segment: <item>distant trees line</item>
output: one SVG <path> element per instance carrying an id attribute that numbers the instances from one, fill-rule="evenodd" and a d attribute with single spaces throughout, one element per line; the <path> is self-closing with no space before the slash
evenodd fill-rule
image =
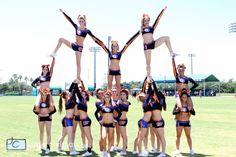
<path id="1" fill-rule="evenodd" d="M 213 82 L 206 82 L 205 85 L 205 89 L 208 90 L 213 90 L 214 92 L 221 93 L 236 93 L 236 80 L 232 79 L 227 80 L 229 81 Z M 157 85 L 158 89 L 163 90 L 174 90 L 176 85 L 174 84 L 176 83 L 158 83 Z M 129 82 L 122 82 L 123 86 L 128 87 L 132 89 L 137 88 L 141 88 L 142 86 L 142 82 L 136 82 L 133 81 Z M 202 90 L 204 89 L 203 85 L 204 87 L 203 83 L 199 82 L 198 81 L 199 86 L 194 90 Z"/>
<path id="2" fill-rule="evenodd" d="M 34 79 L 30 77 L 19 75 L 21 74 L 13 74 L 11 78 L 10 77 L 9 82 L 4 83 L 0 84 L 0 94 L 9 95 L 31 95 L 32 88 L 31 83 Z M 218 93 L 218 92 L 223 93 L 235 93 L 236 91 L 236 81 L 233 79 L 229 79 L 228 81 L 214 82 L 206 82 L 205 85 L 205 89 L 209 89 L 213 90 Z M 132 81 L 130 82 L 124 82 L 123 81 L 122 86 L 129 89 L 140 89 L 142 86 L 142 82 L 138 81 Z M 173 83 L 159 83 L 157 85 L 160 90 L 174 90 L 175 88 L 175 84 Z M 195 89 L 198 90 L 203 90 L 203 88 L 204 88 L 202 83 L 199 83 L 199 86 Z M 105 89 L 107 85 L 105 84 L 101 87 Z M 220 85 L 220 89 L 219 87 Z"/>
<path id="3" fill-rule="evenodd" d="M 23 76 L 19 74 L 13 74 L 11 78 L 10 77 L 9 82 L 4 83 L 0 84 L 0 94 L 9 95 L 31 95 L 32 88 L 31 83 L 33 80 L 33 78 L 25 76 Z"/>

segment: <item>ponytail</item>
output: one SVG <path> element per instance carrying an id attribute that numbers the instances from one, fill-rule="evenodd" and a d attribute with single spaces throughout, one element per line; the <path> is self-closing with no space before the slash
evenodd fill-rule
<path id="1" fill-rule="evenodd" d="M 60 94 L 59 104 L 58 108 L 59 107 L 58 111 L 59 109 L 59 113 L 61 113 L 63 108 L 62 101 L 62 96 Z"/>

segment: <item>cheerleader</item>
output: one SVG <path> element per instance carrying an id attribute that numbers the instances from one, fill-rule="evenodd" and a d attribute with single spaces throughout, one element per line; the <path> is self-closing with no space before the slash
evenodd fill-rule
<path id="1" fill-rule="evenodd" d="M 117 104 L 121 112 L 122 113 L 120 118 L 118 122 L 120 130 L 121 136 L 123 140 L 123 145 L 122 149 L 120 153 L 120 155 L 125 155 L 127 154 L 126 151 L 128 147 L 127 143 L 128 143 L 127 133 L 126 130 L 126 126 L 128 122 L 127 114 L 129 109 L 129 107 L 131 104 L 128 100 L 129 94 L 128 90 L 124 89 L 120 91 L 120 99 L 121 97 L 120 101 L 117 102 Z"/>
<path id="2" fill-rule="evenodd" d="M 41 96 L 42 94 L 40 92 L 46 90 L 48 90 L 48 88 L 50 93 L 50 83 L 53 73 L 53 70 L 55 62 L 55 58 L 53 57 L 51 64 L 52 65 L 46 64 L 48 65 L 42 65 L 42 70 L 41 75 L 34 80 L 31 84 L 34 88 L 37 88 L 38 85 L 39 92 L 37 96 L 35 106 L 36 104 L 36 107 L 40 105 Z M 51 93 L 50 96 L 50 101 L 52 102 L 50 102 L 54 107 L 54 103 Z"/>
<path id="3" fill-rule="evenodd" d="M 33 111 L 34 113 L 38 115 L 38 122 L 40 134 L 40 144 L 42 152 L 44 151 L 43 146 L 44 133 L 44 129 L 46 126 L 47 142 L 47 146 L 45 150 L 45 154 L 49 154 L 50 153 L 51 135 L 52 116 L 56 111 L 56 110 L 55 106 L 51 103 L 52 101 L 50 100 L 51 98 L 50 90 L 47 88 L 41 88 L 40 93 L 39 92 L 40 96 L 39 105 L 35 105 Z"/>
<path id="4" fill-rule="evenodd" d="M 154 39 L 153 34 L 164 12 L 167 8 L 166 6 L 160 13 L 151 27 L 150 24 L 150 18 L 148 14 L 143 14 L 143 16 L 141 22 L 141 32 L 143 39 L 144 50 L 145 54 L 146 62 L 146 68 L 148 80 L 150 79 L 151 73 L 151 50 L 162 45 L 164 43 L 165 43 L 170 53 L 170 55 L 174 57 L 177 54 L 173 53 L 173 52 L 170 40 L 168 36 L 163 36 L 155 40 Z"/>
<path id="5" fill-rule="evenodd" d="M 181 93 L 180 98 L 182 106 L 182 109 L 178 111 L 180 112 L 176 114 L 176 148 L 176 155 L 179 155 L 180 153 L 180 140 L 183 129 L 185 132 L 185 133 L 189 147 L 190 151 L 190 154 L 193 155 L 195 154 L 194 150 L 192 148 L 192 139 L 190 133 L 191 133 L 191 129 L 190 118 L 191 114 L 189 110 L 188 97 L 188 93 L 186 89 L 183 89 Z"/>
<path id="6" fill-rule="evenodd" d="M 60 95 L 59 104 L 59 112 L 61 113 L 63 108 L 62 99 L 64 99 L 65 109 L 65 114 L 62 120 L 62 125 L 63 127 L 61 137 L 60 137 L 58 142 L 59 142 L 58 150 L 62 150 L 62 143 L 64 139 L 65 136 L 68 135 L 68 140 L 69 154 L 72 155 L 77 155 L 80 153 L 74 149 L 74 136 L 75 138 L 74 131 L 73 123 L 74 113 L 75 109 L 74 109 L 77 104 L 76 102 L 76 98 L 75 93 L 76 95 L 76 90 L 74 90 L 74 83 L 72 83 L 70 87 L 69 91 L 64 90 Z"/>
<path id="7" fill-rule="evenodd" d="M 120 119 L 121 115 L 121 112 L 117 106 L 113 106 L 112 104 L 111 95 L 108 91 L 104 95 L 104 99 L 103 104 L 98 107 L 95 113 L 95 116 L 96 118 L 102 126 L 102 144 L 103 156 L 109 157 L 111 156 L 110 153 L 111 148 L 114 142 L 114 126 L 115 128 L 114 122 Z M 114 109 L 118 114 L 118 116 L 117 117 L 113 117 L 113 115 Z M 108 149 L 106 145 L 106 140 L 108 136 Z M 100 119 L 98 115 L 101 111 L 101 117 Z"/>
<path id="8" fill-rule="evenodd" d="M 87 35 L 87 34 L 96 42 L 100 42 L 100 40 L 94 36 L 90 30 L 86 28 L 86 17 L 87 16 L 83 15 L 84 16 L 78 15 L 77 21 L 78 19 L 79 26 L 75 23 L 73 21 L 61 8 L 60 11 L 65 17 L 72 25 L 75 28 L 76 40 L 74 43 L 71 42 L 66 39 L 62 38 L 59 39 L 56 47 L 52 54 L 49 56 L 53 57 L 56 56 L 57 51 L 58 51 L 62 44 L 64 44 L 68 47 L 75 51 L 76 60 L 77 70 L 77 78 L 76 76 L 77 81 L 80 81 L 81 79 L 80 75 L 81 71 L 81 59 L 83 48 L 84 41 Z"/>

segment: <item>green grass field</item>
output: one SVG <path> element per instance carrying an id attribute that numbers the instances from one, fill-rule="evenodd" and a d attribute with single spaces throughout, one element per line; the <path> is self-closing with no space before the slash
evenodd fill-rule
<path id="1" fill-rule="evenodd" d="M 193 97 L 193 100 L 197 114 L 196 116 L 191 118 L 193 147 L 197 156 L 201 157 L 206 156 L 236 157 L 236 99 L 232 96 L 227 97 L 225 96 L 220 97 L 201 97 L 203 98 Z M 39 150 L 39 131 L 38 127 L 37 116 L 32 113 L 32 108 L 36 98 L 32 96 L 24 97 L 9 97 L 0 97 L 0 157 L 28 157 L 43 156 Z M 175 123 L 174 118 L 171 113 L 174 103 L 174 97 L 167 97 L 167 111 L 162 113 L 166 124 L 165 127 L 165 134 L 167 145 L 167 151 L 168 156 L 174 156 L 175 144 Z M 138 129 L 137 126 L 137 122 L 142 115 L 141 104 L 137 102 L 135 98 L 130 98 L 132 105 L 128 114 L 129 122 L 127 126 L 128 138 L 128 148 L 129 152 L 127 156 L 132 156 L 133 144 Z M 51 152 L 49 156 L 67 156 L 67 152 L 57 153 L 57 141 L 61 133 L 61 119 L 63 114 L 56 113 L 53 115 L 52 132 L 52 139 Z M 94 156 L 99 156 L 99 149 L 98 145 L 99 135 L 99 125 L 95 119 L 94 114 L 95 109 L 94 104 L 95 99 L 93 97 L 89 103 L 89 114 L 92 121 L 92 129 L 94 144 Z M 27 151 L 6 151 L 6 139 L 11 138 L 11 137 L 23 139 L 21 138 L 27 139 Z M 184 133 L 181 139 L 181 148 L 182 156 L 189 156 L 188 152 L 189 152 L 187 143 Z M 76 137 L 76 149 L 81 150 L 80 130 L 78 131 Z M 64 141 L 64 150 L 68 150 L 67 143 L 68 142 Z M 58 97 L 54 97 L 55 102 L 57 107 Z M 120 156 L 116 153 L 112 153 L 112 156 Z M 45 137 L 45 145 L 46 143 L 46 135 Z M 157 156 L 156 154 L 151 156 Z"/>

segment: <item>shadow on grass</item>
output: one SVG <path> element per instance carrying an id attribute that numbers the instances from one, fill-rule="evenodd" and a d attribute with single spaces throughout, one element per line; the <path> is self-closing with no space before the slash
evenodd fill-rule
<path id="1" fill-rule="evenodd" d="M 134 154 L 130 151 L 127 151 L 127 154 L 124 156 L 123 157 L 135 157 L 136 156 L 137 157 L 138 155 L 139 154 Z M 159 155 L 161 153 L 152 153 L 150 152 L 148 156 L 149 157 L 155 157 Z M 121 155 L 120 156 L 118 151 L 114 152 L 113 153 L 112 151 L 111 156 L 116 156 L 114 155 L 122 157 Z M 166 157 L 172 157 L 170 155 L 166 154 Z"/>
<path id="2" fill-rule="evenodd" d="M 39 155 L 44 156 L 50 156 L 48 157 L 53 156 L 72 156 L 70 155 L 69 155 L 69 151 L 63 151 L 59 152 L 55 151 L 51 151 L 49 154 L 45 154 L 45 150 L 44 150 L 40 153 L 38 153 Z M 92 153 L 92 157 L 99 157 L 99 154 L 95 153 L 97 152 L 92 151 L 93 155 Z M 74 156 L 83 156 L 81 155 L 87 151 L 78 151 L 81 153 L 78 155 L 71 155 Z"/>
<path id="3" fill-rule="evenodd" d="M 215 155 L 210 155 L 204 154 L 196 153 L 193 155 L 188 154 L 190 153 L 182 153 L 181 152 L 182 156 L 191 157 L 204 157 L 213 156 Z"/>
<path id="4" fill-rule="evenodd" d="M 70 156 L 69 153 L 69 151 L 64 151 L 60 152 L 52 151 L 48 154 L 45 154 L 45 151 L 43 151 L 38 155 L 45 156 Z M 170 155 L 166 154 L 167 156 L 168 157 L 174 156 L 177 157 L 209 157 L 214 155 L 209 155 L 205 154 L 195 153 L 195 155 L 191 155 L 188 153 L 181 153 L 181 155 Z M 131 151 L 127 151 L 127 155 L 124 156 L 127 157 L 131 157 L 138 156 L 137 154 L 133 155 Z M 118 151 L 114 152 L 111 152 L 111 156 L 120 156 Z M 91 157 L 98 157 L 101 156 L 97 153 L 93 151 L 92 151 L 93 153 Z M 157 156 L 160 154 L 154 153 L 149 153 L 149 155 L 147 156 L 152 157 Z M 85 151 L 78 151 L 81 153 L 78 155 L 73 155 L 76 156 L 82 156 L 83 153 L 85 153 Z"/>

